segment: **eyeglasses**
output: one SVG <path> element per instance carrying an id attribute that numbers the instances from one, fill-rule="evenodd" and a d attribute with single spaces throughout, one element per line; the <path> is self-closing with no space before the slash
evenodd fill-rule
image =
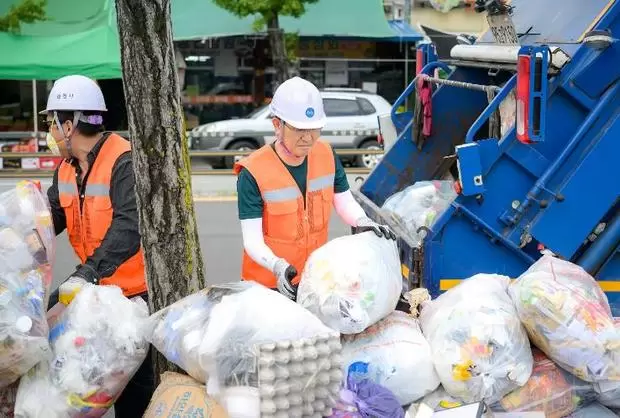
<path id="1" fill-rule="evenodd" d="M 301 137 L 304 136 L 309 135 L 313 138 L 318 138 L 316 137 L 320 136 L 321 129 L 299 129 L 294 127 L 289 124 L 285 124 L 284 126 L 286 127 L 297 135 Z"/>

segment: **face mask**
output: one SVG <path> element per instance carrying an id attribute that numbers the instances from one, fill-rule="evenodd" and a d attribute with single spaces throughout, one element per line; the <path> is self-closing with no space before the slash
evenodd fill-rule
<path id="1" fill-rule="evenodd" d="M 61 154 L 60 150 L 56 141 L 52 135 L 52 134 L 48 132 L 46 138 L 46 142 L 48 147 L 52 153 L 53 154 L 57 156 L 60 156 Z"/>

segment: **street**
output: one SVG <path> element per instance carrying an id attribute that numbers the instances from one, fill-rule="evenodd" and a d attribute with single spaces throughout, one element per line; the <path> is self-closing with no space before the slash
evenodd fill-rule
<path id="1" fill-rule="evenodd" d="M 193 176 L 193 187 L 196 213 L 202 252 L 205 262 L 207 280 L 211 283 L 222 283 L 239 279 L 242 250 L 242 242 L 240 226 L 237 217 L 237 205 L 235 193 L 235 178 L 231 176 Z M 66 233 L 62 233 L 57 239 L 56 258 L 54 265 L 54 288 L 72 273 L 79 262 L 68 242 Z M 332 238 L 349 233 L 349 228 L 333 213 L 330 232 Z M 7 191 L 21 179 L 2 179 L 0 183 L 0 193 Z M 46 190 L 49 186 L 51 180 L 45 179 L 40 181 Z M 354 180 L 356 176 L 349 176 L 349 182 L 354 187 Z"/>

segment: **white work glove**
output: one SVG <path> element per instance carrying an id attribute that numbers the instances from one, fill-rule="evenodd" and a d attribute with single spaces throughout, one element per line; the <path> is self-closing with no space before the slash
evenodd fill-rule
<path id="1" fill-rule="evenodd" d="M 373 231 L 378 237 L 383 237 L 387 239 L 396 240 L 396 236 L 394 232 L 386 225 L 382 225 L 378 224 L 367 217 L 363 217 L 357 220 L 355 233 L 361 233 L 369 231 Z"/>
<path id="2" fill-rule="evenodd" d="M 291 265 L 284 259 L 280 258 L 276 262 L 273 269 L 273 272 L 277 280 L 277 291 L 294 302 L 296 300 L 297 292 L 297 286 L 292 284 L 292 280 L 296 277 L 298 273 L 295 267 Z"/>
<path id="3" fill-rule="evenodd" d="M 87 282 L 86 280 L 80 277 L 75 276 L 71 276 L 64 282 L 59 286 L 59 302 L 65 305 L 69 305 L 74 298 L 77 294 Z"/>

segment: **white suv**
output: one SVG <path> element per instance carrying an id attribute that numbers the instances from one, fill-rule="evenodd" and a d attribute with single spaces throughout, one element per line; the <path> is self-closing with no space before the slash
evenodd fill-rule
<path id="1" fill-rule="evenodd" d="M 392 106 L 383 97 L 357 89 L 335 88 L 321 89 L 327 119 L 327 123 L 321 134 L 321 138 L 329 142 L 334 148 L 347 149 L 355 148 L 366 149 L 381 149 L 377 139 L 379 126 L 377 117 L 390 112 Z M 220 121 L 198 126 L 191 131 L 188 139 L 191 150 L 254 150 L 275 139 L 268 106 L 264 106 L 257 109 L 244 118 Z M 342 163 L 349 163 L 372 169 L 380 159 L 380 155 L 367 154 L 354 156 L 341 155 Z M 239 157 L 218 157 L 209 159 L 213 166 L 230 168 Z"/>

